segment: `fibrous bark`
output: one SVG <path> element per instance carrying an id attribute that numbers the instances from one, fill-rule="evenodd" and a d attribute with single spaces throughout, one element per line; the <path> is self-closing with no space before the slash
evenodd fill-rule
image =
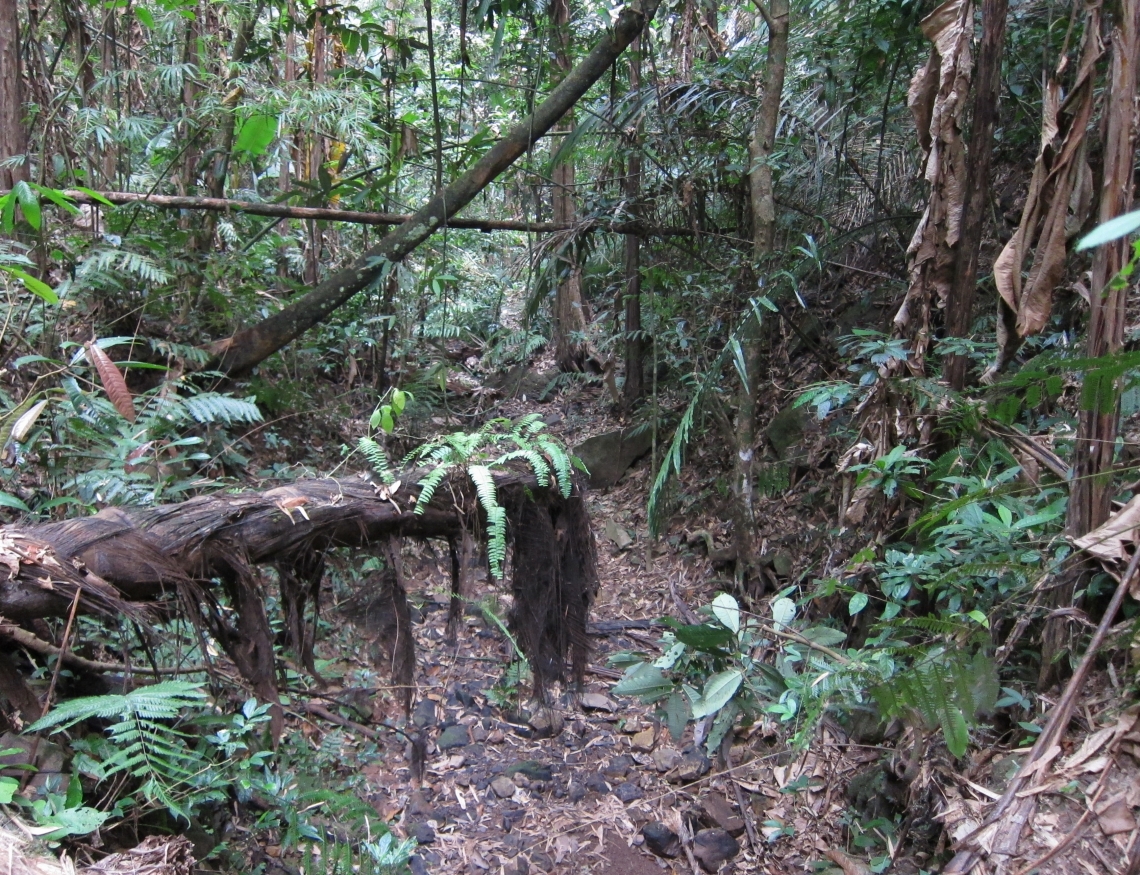
<path id="1" fill-rule="evenodd" d="M 152 601 L 178 604 L 223 647 L 263 701 L 276 701 L 276 667 L 272 636 L 264 608 L 264 582 L 256 566 L 275 566 L 290 645 L 303 662 L 312 667 L 313 632 L 324 554 L 335 547 L 376 548 L 385 552 L 393 576 L 383 577 L 377 597 L 398 608 L 404 596 L 398 561 L 400 538 L 462 538 L 465 531 L 484 531 L 479 502 L 464 474 L 446 480 L 422 514 L 414 513 L 418 488 L 406 485 L 396 493 L 357 479 L 300 481 L 268 490 L 199 497 L 180 504 L 127 510 L 111 508 L 92 517 L 25 528 L 0 527 L 0 616 L 19 621 L 66 614 L 78 590 L 80 609 L 111 617 L 124 615 L 145 624 Z M 594 544 L 582 493 L 576 487 L 568 499 L 555 490 L 539 486 L 532 474 L 497 473 L 498 496 L 507 510 L 512 556 L 513 626 L 533 667 L 538 690 L 550 679 L 566 676 L 566 662 L 578 678 L 586 662 L 586 617 L 597 587 Z M 410 682 L 406 620 L 386 656 L 403 687 Z M 212 590 L 220 585 L 227 592 L 231 612 L 221 610 Z M 408 471 L 402 481 L 412 483 L 424 473 Z M 311 609 L 312 624 L 303 615 Z"/>
<path id="2" fill-rule="evenodd" d="M 16 156 L 24 156 L 27 151 L 27 132 L 24 124 L 23 85 L 20 55 L 19 24 L 16 0 L 4 0 L 0 5 L 0 162 Z M 28 179 L 26 164 L 14 166 L 0 166 L 0 187 L 8 189 L 17 181 Z"/>

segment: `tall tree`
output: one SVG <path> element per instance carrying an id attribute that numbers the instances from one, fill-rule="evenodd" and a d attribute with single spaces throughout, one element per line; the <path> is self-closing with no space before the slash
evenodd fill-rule
<path id="1" fill-rule="evenodd" d="M 568 243 L 559 260 L 554 319 L 556 359 L 559 368 L 564 371 L 582 371 L 585 365 L 586 347 L 582 338 L 590 319 L 588 307 L 582 293 L 582 275 L 572 243 Z M 576 217 L 575 194 L 575 161 L 571 150 L 552 170 L 552 197 L 553 219 L 556 223 L 572 224 Z M 560 76 L 564 76 L 572 69 L 570 15 L 569 0 L 551 0 L 549 13 L 552 27 L 554 66 Z M 560 131 L 569 137 L 574 127 L 574 114 L 572 108 L 560 122 Z M 552 154 L 558 154 L 562 137 L 551 143 Z"/>
<path id="2" fill-rule="evenodd" d="M 769 0 L 767 5 L 758 2 L 757 6 L 768 28 L 767 60 L 760 82 L 759 103 L 749 144 L 753 256 L 756 264 L 766 260 L 774 249 L 776 216 L 771 159 L 774 151 L 786 70 L 790 22 L 790 0 Z M 744 585 L 755 574 L 757 530 L 754 502 L 754 456 L 758 433 L 756 400 L 763 353 L 763 337 L 757 313 L 749 302 L 743 315 L 745 323 L 743 350 L 744 358 L 737 408 L 733 489 L 734 502 L 733 525 L 738 581 Z M 743 297 L 748 298 L 753 292 L 753 282 L 749 280 Z"/>
<path id="3" fill-rule="evenodd" d="M 997 120 L 1001 81 L 1001 61 L 1004 48 L 1008 0 L 984 0 L 982 10 L 983 33 L 975 78 L 975 91 L 961 229 L 956 257 L 954 278 L 946 306 L 946 332 L 951 337 L 966 337 L 971 327 L 983 227 L 990 198 L 990 174 L 994 128 Z M 953 388 L 960 391 L 965 387 L 970 359 L 962 355 L 953 355 L 947 360 L 945 375 Z"/>
<path id="4" fill-rule="evenodd" d="M 3 0 L 0 4 L 0 162 L 27 155 L 28 137 L 24 121 L 23 79 L 20 52 L 19 23 L 16 0 Z M 0 188 L 9 189 L 16 181 L 28 179 L 27 164 L 22 161 L 15 165 L 0 164 Z"/>
<path id="5" fill-rule="evenodd" d="M 1132 207 L 1134 195 L 1133 161 L 1135 146 L 1133 118 L 1140 64 L 1140 0 L 1122 0 L 1111 38 L 1112 60 L 1108 97 L 1105 104 L 1106 130 L 1098 220 L 1103 223 L 1119 216 Z M 1067 526 L 1070 536 L 1081 536 L 1103 524 L 1110 516 L 1113 493 L 1112 475 L 1120 413 L 1120 388 L 1115 377 L 1101 377 L 1091 389 L 1092 402 L 1079 415 Z M 1086 354 L 1090 359 L 1116 354 L 1123 346 L 1128 284 L 1114 281 L 1127 257 L 1127 241 L 1122 239 L 1097 248 L 1093 262 Z M 1053 677 L 1054 658 L 1065 649 L 1068 625 L 1064 617 L 1052 617 L 1045 625 L 1042 649 L 1042 683 Z M 1063 585 L 1051 593 L 1053 607 L 1069 607 L 1076 589 L 1072 575 Z"/>
<path id="6" fill-rule="evenodd" d="M 640 257 L 641 253 L 641 237 L 636 234 L 627 234 L 624 243 L 624 326 L 625 382 L 623 388 L 623 401 L 628 408 L 642 396 L 644 380 L 644 333 L 642 327 L 641 277 Z M 638 122 L 632 134 L 624 189 L 629 211 L 635 220 L 639 217 L 642 180 L 642 164 L 640 132 L 642 118 L 638 113 Z M 639 39 L 634 41 L 630 51 L 630 92 L 636 96 L 641 89 L 641 48 Z"/>

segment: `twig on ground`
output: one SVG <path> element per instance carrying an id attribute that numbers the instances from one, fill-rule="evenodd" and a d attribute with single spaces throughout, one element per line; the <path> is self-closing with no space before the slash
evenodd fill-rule
<path id="1" fill-rule="evenodd" d="M 0 634 L 14 641 L 27 649 L 45 656 L 61 657 L 61 662 L 75 667 L 94 672 L 105 673 L 111 672 L 124 674 L 169 675 L 204 673 L 210 669 L 204 665 L 195 665 L 180 667 L 154 669 L 149 667 L 91 660 L 58 647 L 13 624 L 0 622 Z"/>

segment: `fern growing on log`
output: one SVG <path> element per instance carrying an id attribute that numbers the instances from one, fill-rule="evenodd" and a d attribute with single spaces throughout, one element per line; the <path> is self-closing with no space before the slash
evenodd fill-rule
<path id="1" fill-rule="evenodd" d="M 488 555 L 492 576 L 502 580 L 507 548 L 507 514 L 498 497 L 494 479 L 495 472 L 505 470 L 511 462 L 523 462 L 530 468 L 541 487 L 556 486 L 563 498 L 569 498 L 573 487 L 573 467 L 584 469 L 582 463 L 571 454 L 561 442 L 544 432 L 545 424 L 538 414 L 530 414 L 513 423 L 504 418 L 491 419 L 475 432 L 458 432 L 437 437 L 408 454 L 404 461 L 405 466 L 430 466 L 431 470 L 419 481 L 420 492 L 415 509 L 416 514 L 422 514 L 431 502 L 438 488 L 450 473 L 464 471 L 472 484 L 487 522 Z M 387 470 L 387 458 L 382 449 L 369 438 L 361 438 L 357 445 L 381 475 Z"/>

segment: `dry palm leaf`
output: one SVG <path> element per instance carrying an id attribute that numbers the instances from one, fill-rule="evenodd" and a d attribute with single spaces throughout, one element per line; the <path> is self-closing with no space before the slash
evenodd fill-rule
<path id="1" fill-rule="evenodd" d="M 121 373 L 104 351 L 93 341 L 88 341 L 84 345 L 88 359 L 98 373 L 103 386 L 115 409 L 129 422 L 135 422 L 136 416 L 132 395 Z"/>
<path id="2" fill-rule="evenodd" d="M 910 262 L 910 284 L 904 301 L 894 319 L 897 332 L 912 338 L 912 354 L 907 364 L 915 375 L 924 372 L 924 356 L 930 340 L 930 314 L 935 301 L 943 305 L 952 285 L 955 262 L 954 248 L 959 238 L 966 176 L 966 156 L 961 127 L 969 93 L 972 65 L 970 43 L 973 36 L 974 6 L 970 0 L 947 0 L 922 21 L 923 34 L 934 44 L 928 63 L 913 76 L 907 102 L 915 119 L 920 144 L 925 154 L 924 175 L 931 188 L 929 202 L 907 249 Z"/>
<path id="3" fill-rule="evenodd" d="M 1063 59 L 1046 86 L 1040 147 L 1019 226 L 994 263 L 994 279 L 999 293 L 998 350 L 996 359 L 982 379 L 989 383 L 1009 362 L 1025 338 L 1042 330 L 1050 316 L 1052 293 L 1064 273 L 1068 239 L 1079 230 L 1091 204 L 1092 177 L 1085 158 L 1085 137 L 1093 107 L 1096 65 L 1103 52 L 1099 31 L 1100 10 L 1098 2 L 1088 7 L 1080 67 L 1068 96 L 1062 102 L 1060 81 L 1067 59 Z M 1028 276 L 1022 279 L 1023 262 L 1031 248 L 1035 251 Z"/>

